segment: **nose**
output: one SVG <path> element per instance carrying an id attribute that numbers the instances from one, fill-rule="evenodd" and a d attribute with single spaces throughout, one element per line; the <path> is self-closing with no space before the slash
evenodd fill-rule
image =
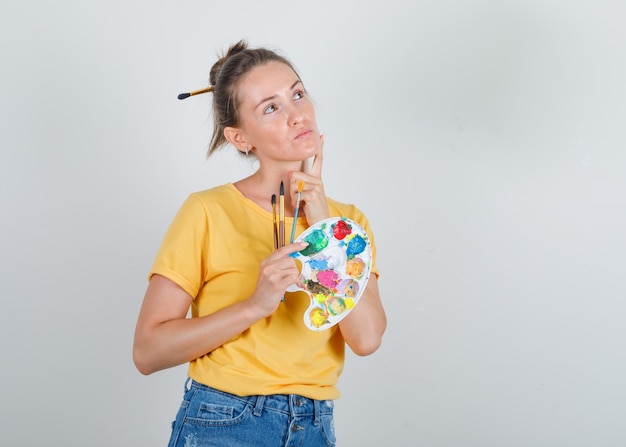
<path id="1" fill-rule="evenodd" d="M 292 126 L 300 124 L 303 122 L 303 115 L 301 111 L 298 107 L 292 105 L 289 111 L 288 120 L 289 125 Z"/>

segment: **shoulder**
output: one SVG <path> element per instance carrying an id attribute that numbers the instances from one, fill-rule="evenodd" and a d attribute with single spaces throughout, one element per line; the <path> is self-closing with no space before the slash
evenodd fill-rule
<path id="1" fill-rule="evenodd" d="M 206 210 L 211 209 L 222 208 L 230 203 L 231 205 L 236 194 L 236 188 L 231 183 L 227 183 L 204 190 L 196 191 L 189 194 L 182 207 L 202 208 Z"/>
<path id="2" fill-rule="evenodd" d="M 187 221 L 191 220 L 195 221 L 207 219 L 210 214 L 215 210 L 219 208 L 224 208 L 229 201 L 230 193 L 229 183 L 208 189 L 190 193 L 179 208 L 176 214 L 176 220 L 180 220 Z"/>
<path id="3" fill-rule="evenodd" d="M 331 216 L 342 217 L 346 217 L 357 221 L 363 218 L 367 218 L 364 214 L 356 205 L 337 201 L 331 198 L 327 198 L 329 209 Z"/>
<path id="4" fill-rule="evenodd" d="M 235 190 L 234 185 L 231 183 L 221 185 L 217 186 L 207 189 L 190 193 L 188 199 L 190 199 L 202 202 L 211 202 L 217 200 L 226 200 L 234 194 Z"/>
<path id="5" fill-rule="evenodd" d="M 353 220 L 363 227 L 373 241 L 374 235 L 370 223 L 365 213 L 358 207 L 354 204 L 340 202 L 327 197 L 327 202 L 329 207 L 330 217 L 344 217 Z"/>

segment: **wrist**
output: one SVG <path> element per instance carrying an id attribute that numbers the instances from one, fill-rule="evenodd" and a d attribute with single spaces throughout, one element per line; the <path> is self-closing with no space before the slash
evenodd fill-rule
<path id="1" fill-rule="evenodd" d="M 244 306 L 244 318 L 249 321 L 251 325 L 264 318 L 270 315 L 275 311 L 275 307 L 270 309 L 267 304 L 267 302 L 260 299 L 253 294 L 252 296 L 242 302 Z"/>

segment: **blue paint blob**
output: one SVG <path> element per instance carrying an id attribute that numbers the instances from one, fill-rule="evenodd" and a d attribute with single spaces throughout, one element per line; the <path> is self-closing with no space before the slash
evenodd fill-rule
<path id="1" fill-rule="evenodd" d="M 352 259 L 358 254 L 364 251 L 367 245 L 364 239 L 359 235 L 357 235 L 349 241 L 346 252 L 348 260 Z"/>
<path id="2" fill-rule="evenodd" d="M 328 260 L 326 259 L 320 259 L 318 260 L 311 260 L 309 263 L 310 268 L 313 270 L 317 270 L 321 271 L 329 269 L 328 268 Z"/>

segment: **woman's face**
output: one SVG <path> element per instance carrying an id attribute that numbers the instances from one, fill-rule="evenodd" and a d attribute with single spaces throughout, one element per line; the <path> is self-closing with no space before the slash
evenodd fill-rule
<path id="1" fill-rule="evenodd" d="M 255 153 L 261 162 L 265 160 L 280 161 L 302 161 L 317 154 L 321 146 L 320 135 L 317 126 L 314 107 L 306 93 L 303 85 L 294 71 L 284 63 L 273 61 L 261 66 L 256 67 L 242 78 L 238 86 L 240 132 L 244 136 L 246 143 Z"/>

